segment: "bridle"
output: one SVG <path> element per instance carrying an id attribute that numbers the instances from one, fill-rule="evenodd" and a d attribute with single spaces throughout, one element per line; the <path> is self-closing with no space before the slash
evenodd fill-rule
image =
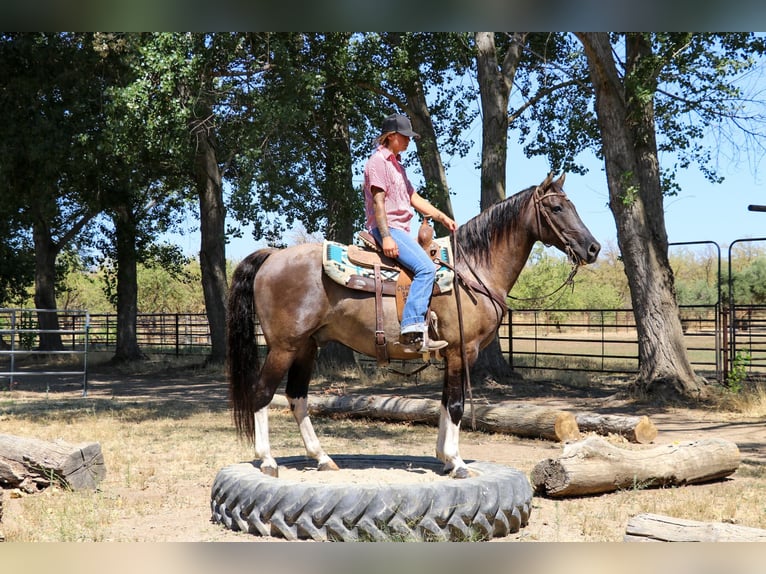
<path id="1" fill-rule="evenodd" d="M 535 297 L 523 298 L 515 297 L 509 294 L 506 296 L 518 301 L 529 301 L 542 300 L 554 295 L 568 285 L 574 286 L 574 278 L 582 263 L 563 234 L 560 228 L 555 224 L 547 210 L 544 209 L 543 200 L 549 197 L 560 197 L 569 202 L 565 192 L 552 189 L 547 191 L 539 184 L 532 193 L 532 199 L 534 203 L 538 239 L 542 236 L 542 227 L 541 218 L 544 218 L 548 226 L 564 246 L 564 250 L 572 264 L 572 268 L 568 276 L 562 284 L 550 293 Z M 472 267 L 468 265 L 469 270 L 475 279 L 463 275 L 452 266 L 442 261 L 437 261 L 443 265 L 452 268 L 456 275 L 456 279 L 463 285 L 470 294 L 477 292 L 487 296 L 496 306 L 500 311 L 499 321 L 508 308 L 504 297 L 499 296 L 491 291 L 484 283 Z M 454 260 L 456 264 L 458 257 L 458 252 L 462 251 L 457 242 L 457 235 L 455 232 L 453 239 Z M 460 258 L 467 264 L 467 257 Z"/>
<path id="2" fill-rule="evenodd" d="M 543 190 L 542 186 L 537 186 L 533 192 L 533 196 L 538 238 L 542 237 L 542 233 L 541 216 L 545 219 L 549 227 L 561 242 L 564 246 L 564 250 L 566 254 L 575 267 L 580 265 L 578 256 L 574 252 L 569 243 L 565 238 L 560 228 L 552 220 L 547 210 L 543 209 L 543 199 L 550 197 L 559 197 L 569 203 L 569 199 L 564 192 L 555 190 L 551 184 L 548 192 Z M 546 242 L 546 246 L 551 245 Z"/>
<path id="3" fill-rule="evenodd" d="M 545 295 L 535 297 L 521 298 L 510 295 L 507 296 L 517 301 L 534 301 L 546 299 L 556 294 L 566 286 L 570 285 L 574 288 L 574 278 L 582 264 L 579 257 L 575 253 L 568 241 L 565 238 L 560 228 L 552 220 L 547 210 L 543 209 L 542 200 L 548 197 L 562 197 L 567 203 L 569 200 L 564 192 L 553 190 L 545 192 L 541 186 L 537 186 L 533 192 L 533 198 L 534 204 L 538 239 L 542 236 L 541 216 L 544 218 L 549 227 L 561 242 L 564 246 L 564 250 L 572 265 L 569 275 L 560 286 L 553 291 Z M 550 246 L 550 244 L 543 242 L 546 246 Z"/>

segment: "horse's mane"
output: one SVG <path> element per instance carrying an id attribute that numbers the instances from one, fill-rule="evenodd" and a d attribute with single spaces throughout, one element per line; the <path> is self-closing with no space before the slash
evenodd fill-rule
<path id="1" fill-rule="evenodd" d="M 496 242 L 505 240 L 515 228 L 521 209 L 525 204 L 536 187 L 532 186 L 513 195 L 493 205 L 468 221 L 458 229 L 457 238 L 461 251 L 482 263 L 489 263 L 492 251 L 492 247 Z"/>

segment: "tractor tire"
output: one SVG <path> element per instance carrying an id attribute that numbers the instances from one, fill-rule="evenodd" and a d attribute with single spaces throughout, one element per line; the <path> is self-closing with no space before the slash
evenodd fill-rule
<path id="1" fill-rule="evenodd" d="M 232 530 L 293 540 L 304 539 L 319 541 L 466 541 L 487 540 L 517 532 L 528 523 L 533 492 L 527 476 L 519 471 L 503 465 L 476 461 L 467 465 L 476 475 L 465 479 L 448 479 L 429 482 L 417 482 L 361 484 L 355 483 L 327 484 L 279 479 L 262 474 L 256 463 L 241 463 L 222 468 L 216 477 L 211 492 L 212 520 Z M 440 474 L 442 463 L 436 459 L 426 457 L 337 455 L 332 458 L 342 468 L 375 468 L 428 469 Z M 279 466 L 301 469 L 310 468 L 315 462 L 304 457 L 290 457 L 277 460 Z"/>

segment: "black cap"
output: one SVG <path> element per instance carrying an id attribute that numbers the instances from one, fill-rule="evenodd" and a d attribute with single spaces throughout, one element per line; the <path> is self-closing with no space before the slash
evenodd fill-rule
<path id="1" fill-rule="evenodd" d="M 412 130 L 412 126 L 410 120 L 405 116 L 401 114 L 392 114 L 385 118 L 382 125 L 382 133 L 396 132 L 411 138 L 420 138 L 420 135 Z"/>

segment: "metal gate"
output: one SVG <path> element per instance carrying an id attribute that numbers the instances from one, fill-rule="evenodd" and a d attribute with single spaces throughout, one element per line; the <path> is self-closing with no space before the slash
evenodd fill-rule
<path id="1" fill-rule="evenodd" d="M 26 309 L 0 308 L 0 370 L 0 377 L 8 377 L 9 388 L 13 388 L 16 378 L 32 376 L 75 376 L 81 378 L 83 396 L 87 396 L 87 361 L 90 318 L 88 311 L 79 310 L 45 309 Z M 24 358 L 51 355 L 69 356 L 80 359 L 81 369 L 72 371 L 69 364 L 60 370 L 38 370 L 31 366 L 21 364 Z M 62 347 L 55 350 L 39 350 L 40 336 L 45 334 L 57 334 L 61 336 Z M 39 314 L 54 313 L 58 316 L 59 329 L 41 329 L 38 323 Z M 46 377 L 46 392 L 49 391 L 49 383 Z"/>
<path id="2" fill-rule="evenodd" d="M 746 367 L 750 371 L 766 371 L 766 305 L 746 305 L 738 303 L 732 266 L 732 257 L 733 251 L 738 245 L 757 242 L 766 242 L 766 238 L 738 239 L 729 246 L 728 255 L 728 314 L 726 318 L 728 324 L 724 327 L 723 332 L 726 339 L 727 357 L 726 373 L 730 372 L 733 366 L 737 365 Z"/>

